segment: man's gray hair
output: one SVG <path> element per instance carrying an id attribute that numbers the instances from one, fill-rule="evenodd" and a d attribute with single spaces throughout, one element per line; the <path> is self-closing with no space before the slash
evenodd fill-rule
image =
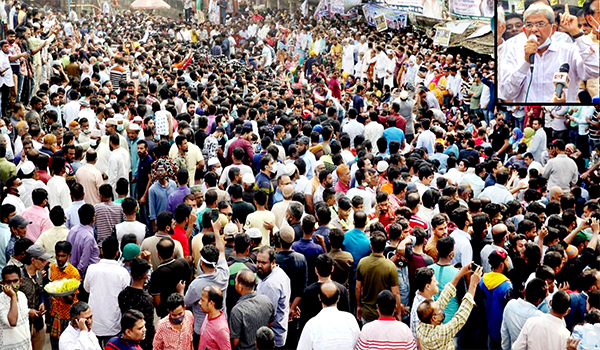
<path id="1" fill-rule="evenodd" d="M 80 301 L 71 306 L 70 311 L 70 315 L 71 319 L 75 319 L 80 317 L 78 316 L 83 312 L 87 311 L 89 309 L 89 305 L 86 302 Z"/>
<path id="2" fill-rule="evenodd" d="M 541 14 L 545 15 L 546 18 L 550 24 L 554 24 L 555 22 L 555 16 L 554 12 L 551 7 L 545 4 L 541 3 L 536 3 L 532 5 L 525 11 L 523 18 L 524 22 L 526 22 L 528 17 L 531 15 L 536 14 Z"/>
<path id="3" fill-rule="evenodd" d="M 289 206 L 289 210 L 291 215 L 297 220 L 301 219 L 304 213 L 304 208 L 302 204 L 300 202 L 296 201 L 292 201 Z"/>

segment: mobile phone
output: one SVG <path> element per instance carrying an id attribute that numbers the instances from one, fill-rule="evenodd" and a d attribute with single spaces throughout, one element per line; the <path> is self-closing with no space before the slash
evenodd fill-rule
<path id="1" fill-rule="evenodd" d="M 215 222 L 216 221 L 218 220 L 219 216 L 219 211 L 217 209 L 213 209 L 211 215 L 211 221 Z"/>
<path id="2" fill-rule="evenodd" d="M 474 263 L 472 263 L 470 267 L 471 271 L 476 271 L 478 267 L 479 268 L 481 266 Z"/>
<path id="3" fill-rule="evenodd" d="M 592 224 L 592 219 L 590 218 L 588 219 L 587 220 L 587 224 L 590 225 Z"/>

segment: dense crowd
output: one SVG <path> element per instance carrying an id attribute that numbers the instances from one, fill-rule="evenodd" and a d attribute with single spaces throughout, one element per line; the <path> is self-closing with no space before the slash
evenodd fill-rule
<path id="1" fill-rule="evenodd" d="M 378 32 L 364 24 L 332 18 L 312 19 L 301 14 L 254 8 L 244 1 L 230 14 L 227 1 L 215 2 L 206 21 L 193 21 L 193 4 L 186 0 L 184 20 L 105 8 L 103 13 L 78 16 L 7 3 L 2 16 L 7 29 L 0 45 L 1 104 L 0 135 L 0 265 L 3 286 L 0 296 L 0 350 L 40 350 L 49 344 L 53 350 L 269 349 L 570 349 L 593 344 L 589 329 L 600 322 L 600 278 L 597 241 L 600 230 L 600 106 L 495 108 L 494 60 L 484 55 L 453 54 L 415 26 L 392 32 Z M 50 288 L 67 280 L 81 283 L 62 294 Z"/>

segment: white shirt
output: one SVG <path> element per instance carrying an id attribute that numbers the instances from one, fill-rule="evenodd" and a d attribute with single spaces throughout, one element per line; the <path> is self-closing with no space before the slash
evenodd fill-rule
<path id="1" fill-rule="evenodd" d="M 4 72 L 0 77 L 0 86 L 6 85 L 6 86 L 10 87 L 14 87 L 15 83 L 14 82 L 14 77 L 12 73 L 12 70 L 10 66 L 10 62 L 8 56 L 8 55 L 3 52 L 0 52 L 0 70 L 4 70 Z"/>
<path id="2" fill-rule="evenodd" d="M 423 131 L 418 138 L 416 148 L 418 148 L 425 147 L 427 150 L 429 155 L 434 153 L 435 135 L 432 131 L 428 130 Z M 439 110 L 439 103 L 437 107 Z"/>
<path id="3" fill-rule="evenodd" d="M 462 81 L 461 75 L 457 73 L 455 76 L 449 75 L 447 79 L 446 87 L 449 92 L 450 92 L 452 96 L 457 97 L 458 97 L 459 94 Z"/>
<path id="4" fill-rule="evenodd" d="M 234 167 L 236 167 L 240 169 L 240 174 L 242 177 L 246 174 L 250 174 L 254 177 L 253 172 L 251 167 L 247 165 L 243 164 L 231 164 L 224 168 L 222 172 L 220 177 L 219 182 L 220 185 L 224 185 L 226 184 L 225 188 L 226 188 L 232 183 L 229 179 L 229 170 Z"/>
<path id="5" fill-rule="evenodd" d="M 351 148 L 354 148 L 354 140 L 356 136 L 363 135 L 365 130 L 365 126 L 357 121 L 356 119 L 349 119 L 348 123 L 347 123 L 343 126 L 342 131 L 348 133 L 349 137 L 350 135 Z"/>
<path id="6" fill-rule="evenodd" d="M 506 204 L 514 199 L 513 195 L 508 191 L 507 187 L 496 183 L 495 185 L 485 188 L 476 198 L 481 198 L 485 197 L 489 198 L 492 203 L 499 204 Z"/>
<path id="7" fill-rule="evenodd" d="M 300 337 L 297 349 L 300 350 L 317 350 L 321 349 L 326 350 L 333 350 L 337 349 L 342 350 L 346 349 L 350 350 L 355 348 L 360 332 L 358 324 L 354 316 L 350 313 L 338 310 L 336 306 L 324 307 L 319 313 L 307 322 Z"/>
<path id="8" fill-rule="evenodd" d="M 63 110 L 64 111 L 65 125 L 68 125 L 69 123 L 78 119 L 81 108 L 80 102 L 76 100 L 68 102 L 64 107 Z M 93 123 L 90 123 L 90 128 L 92 124 Z"/>
<path id="9" fill-rule="evenodd" d="M 351 188 L 346 194 L 346 198 L 347 196 L 351 201 L 353 197 L 358 196 L 363 198 L 363 209 L 366 214 L 370 214 L 372 210 L 372 200 L 371 193 L 370 193 L 365 189 L 360 189 L 356 187 L 355 188 Z"/>
<path id="10" fill-rule="evenodd" d="M 468 233 L 459 229 L 455 229 L 450 235 L 455 241 L 455 249 L 454 247 L 455 254 L 452 260 L 452 264 L 461 263 L 462 266 L 465 266 L 472 262 L 473 258 L 473 253 L 471 243 L 470 244 L 471 237 Z"/>
<path id="11" fill-rule="evenodd" d="M 314 154 L 309 150 L 306 150 L 305 154 L 300 156 L 305 162 L 306 164 L 306 175 L 308 179 L 313 179 L 311 178 L 315 175 L 314 172 L 314 163 L 316 162 L 316 158 Z"/>
<path id="12" fill-rule="evenodd" d="M 382 137 L 384 130 L 384 126 L 377 122 L 369 122 L 364 128 L 364 133 L 365 139 L 371 141 L 371 143 L 373 147 L 373 151 L 377 153 L 379 153 L 379 151 L 377 145 L 377 140 Z"/>
<path id="13" fill-rule="evenodd" d="M 542 316 L 529 318 L 526 322 L 512 347 L 513 350 L 520 350 L 524 349 L 533 350 L 562 350 L 566 349 L 567 341 L 570 336 L 570 333 L 564 324 L 564 321 L 550 314 L 545 314 Z"/>
<path id="14" fill-rule="evenodd" d="M 3 199 L 2 205 L 7 204 L 11 204 L 15 206 L 17 215 L 21 215 L 21 214 L 25 209 L 25 208 L 24 204 L 20 198 L 12 194 L 7 194 L 7 195 L 4 200 Z"/>
<path id="15" fill-rule="evenodd" d="M 117 181 L 121 178 L 129 179 L 129 175 L 131 164 L 129 161 L 129 155 L 125 149 L 121 147 L 117 149 L 113 150 L 110 156 L 108 163 L 108 182 L 112 187 L 114 193 L 116 189 L 116 185 Z"/>
<path id="16" fill-rule="evenodd" d="M 90 293 L 89 300 L 89 305 L 94 317 L 94 321 L 92 325 L 92 330 L 100 336 L 113 336 L 118 334 L 121 330 L 120 324 L 121 316 L 118 300 L 118 294 L 130 284 L 130 276 L 126 269 L 119 264 L 116 260 L 101 259 L 98 263 L 90 265 L 85 276 L 84 285 L 85 290 Z"/>
<path id="17" fill-rule="evenodd" d="M 565 90 L 567 102 L 575 102 L 577 98 L 579 82 L 598 78 L 600 74 L 600 57 L 598 51 L 592 45 L 581 37 L 575 40 L 575 44 L 564 43 L 553 40 L 542 56 L 536 53 L 534 67 L 533 76 L 527 102 L 547 102 L 551 100 L 555 87 L 552 81 L 553 75 L 558 72 L 562 64 L 568 63 L 570 67 L 569 74 L 571 88 Z M 499 87 L 502 96 L 515 102 L 525 102 L 527 88 L 531 79 L 530 64 L 524 57 L 524 45 L 515 44 L 507 47 L 506 58 L 504 62 L 503 73 Z"/>
<path id="18" fill-rule="evenodd" d="M 5 350 L 28 350 L 32 349 L 30 328 L 29 327 L 29 318 L 28 314 L 29 310 L 26 296 L 23 292 L 17 291 L 18 313 L 17 323 L 15 327 L 10 326 L 8 322 L 8 313 L 10 309 L 11 299 L 4 293 L 0 293 L 0 322 L 0 349 Z"/>
<path id="19" fill-rule="evenodd" d="M 146 235 L 146 225 L 145 225 L 138 221 L 125 221 L 120 223 L 115 226 L 116 236 L 118 240 L 120 247 L 121 245 L 121 241 L 124 235 L 129 233 L 135 234 L 137 241 L 137 245 L 140 246 Z"/>
<path id="20" fill-rule="evenodd" d="M 61 206 L 64 210 L 71 206 L 72 202 L 70 194 L 70 190 L 65 178 L 61 176 L 54 175 L 47 183 L 48 191 L 48 198 L 49 206 L 51 209 L 56 206 Z"/>
<path id="21" fill-rule="evenodd" d="M 83 331 L 76 329 L 69 325 L 61 335 L 59 341 L 59 350 L 101 350 L 98 340 L 96 336 L 92 330 L 88 331 Z"/>
<path id="22" fill-rule="evenodd" d="M 34 189 L 38 188 L 42 188 L 48 191 L 48 187 L 41 181 L 28 178 L 26 179 L 22 179 L 22 184 L 19 188 L 19 196 L 25 207 L 26 208 L 33 206 L 32 197 L 32 193 Z"/>

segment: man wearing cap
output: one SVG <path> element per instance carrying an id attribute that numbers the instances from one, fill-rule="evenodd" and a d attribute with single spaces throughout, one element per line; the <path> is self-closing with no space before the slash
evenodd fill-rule
<path id="1" fill-rule="evenodd" d="M 27 208 L 33 206 L 32 198 L 32 194 L 33 190 L 38 188 L 47 190 L 47 186 L 41 181 L 35 179 L 36 167 L 32 161 L 25 161 L 21 166 L 18 176 L 22 179 L 22 184 L 19 188 L 19 192 L 20 198 L 23 202 L 24 206 Z"/>
<path id="2" fill-rule="evenodd" d="M 506 276 L 509 266 L 508 254 L 504 250 L 496 249 L 489 255 L 488 260 L 493 271 L 484 274 L 479 286 L 485 294 L 485 306 L 490 348 L 500 348 L 501 338 L 501 329 L 502 317 L 507 297 L 511 295 L 513 287 L 511 282 Z"/>
<path id="3" fill-rule="evenodd" d="M 129 153 L 131 164 L 131 179 L 132 177 L 131 186 L 131 194 L 134 194 L 136 189 L 140 159 L 138 154 L 138 150 L 137 143 L 141 139 L 139 136 L 141 128 L 137 123 L 129 123 L 126 129 L 127 135 L 126 139 L 128 144 L 129 149 Z"/>
<path id="4" fill-rule="evenodd" d="M 242 178 L 242 185 L 243 189 L 242 198 L 245 202 L 252 203 L 253 203 L 253 200 L 255 191 L 254 187 L 256 180 L 253 174 L 244 174 Z"/>
<path id="5" fill-rule="evenodd" d="M 19 215 L 14 215 L 9 221 L 9 226 L 11 233 L 11 237 L 10 237 L 6 246 L 5 255 L 7 263 L 11 259 L 14 254 L 14 247 L 16 242 L 20 239 L 25 237 L 27 230 L 27 226 L 32 223 Z M 4 252 L 0 252 L 1 255 Z"/>
<path id="6" fill-rule="evenodd" d="M 110 145 L 110 140 L 109 136 L 112 134 L 118 135 L 119 139 L 119 143 L 120 147 L 125 148 L 128 153 L 129 149 L 129 145 L 125 137 L 119 132 L 117 128 L 120 124 L 118 122 L 123 120 L 121 115 L 120 118 L 114 117 L 106 119 L 105 128 L 105 135 L 101 137 L 101 141 L 100 142 L 106 145 Z"/>
<path id="7" fill-rule="evenodd" d="M 46 266 L 49 262 L 51 255 L 45 252 L 44 248 L 39 245 L 34 244 L 25 251 L 31 259 L 28 264 L 25 264 L 22 269 L 22 278 L 20 291 L 26 294 L 29 311 L 29 319 L 32 330 L 31 338 L 33 349 L 38 350 L 43 349 L 45 340 L 45 333 L 44 320 L 43 316 L 46 310 L 42 298 L 43 290 L 41 286 L 43 284 L 41 271 L 45 270 Z"/>

